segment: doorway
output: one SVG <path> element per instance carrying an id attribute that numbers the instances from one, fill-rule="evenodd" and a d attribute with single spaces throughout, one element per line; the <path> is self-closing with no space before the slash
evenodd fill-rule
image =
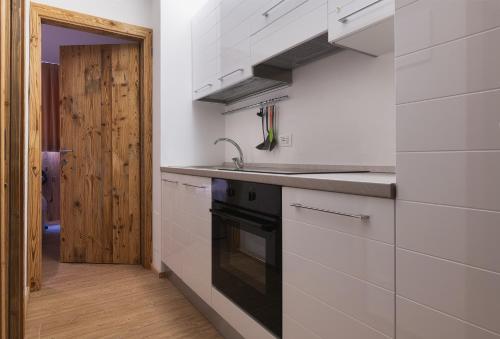
<path id="1" fill-rule="evenodd" d="M 140 149 L 139 144 L 139 75 L 138 62 L 139 50 L 137 42 L 42 23 L 42 101 L 42 233 L 42 283 L 56 273 L 59 262 L 72 263 L 109 263 L 138 264 L 140 259 L 139 196 Z"/>
<path id="2" fill-rule="evenodd" d="M 35 292 L 42 286 L 42 265 L 57 259 L 64 262 L 113 263 L 141 264 L 149 269 L 151 260 L 151 80 L 151 30 L 37 4 L 31 4 L 30 27 L 29 169 L 28 188 L 28 276 L 30 289 Z M 56 46 L 51 48 L 44 43 L 46 35 L 53 35 L 48 43 Z"/>

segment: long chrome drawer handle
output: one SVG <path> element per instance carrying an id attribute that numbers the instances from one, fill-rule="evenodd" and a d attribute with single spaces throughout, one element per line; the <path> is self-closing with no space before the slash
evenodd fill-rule
<path id="1" fill-rule="evenodd" d="M 367 220 L 371 217 L 369 215 L 357 214 L 352 214 L 324 209 L 303 205 L 299 203 L 291 203 L 290 206 L 298 208 L 306 209 L 316 211 L 327 213 L 344 216 L 348 217 L 355 218 L 362 220 Z"/>
<path id="2" fill-rule="evenodd" d="M 196 93 L 200 92 L 201 90 L 207 88 L 205 87 L 210 87 L 214 86 L 210 83 L 207 84 L 201 87 L 194 91 Z"/>
<path id="3" fill-rule="evenodd" d="M 343 17 L 338 19 L 339 22 L 344 23 L 346 22 L 348 18 L 358 13 L 363 11 L 372 6 L 384 0 L 377 0 L 372 3 L 367 5 L 362 8 L 351 13 Z M 337 8 L 338 12 L 340 9 L 341 8 Z"/>
<path id="4" fill-rule="evenodd" d="M 178 184 L 178 181 L 174 181 L 166 179 L 161 179 L 163 182 L 167 182 L 171 183 Z"/>
<path id="5" fill-rule="evenodd" d="M 286 1 L 284 0 L 282 0 L 278 2 L 264 12 L 263 11 L 262 16 L 266 17 L 270 15 L 268 14 L 274 9 L 280 5 L 284 2 Z"/>
<path id="6" fill-rule="evenodd" d="M 225 78 L 235 73 L 240 72 L 244 72 L 244 69 L 242 68 L 238 68 L 240 69 L 237 69 L 222 76 L 217 79 L 220 81 L 221 81 Z"/>
<path id="7" fill-rule="evenodd" d="M 184 183 L 181 184 L 188 187 L 190 187 L 204 189 L 206 189 L 206 186 L 200 186 Z"/>

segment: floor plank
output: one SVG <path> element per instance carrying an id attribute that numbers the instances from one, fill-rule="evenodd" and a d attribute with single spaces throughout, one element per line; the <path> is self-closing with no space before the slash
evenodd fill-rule
<path id="1" fill-rule="evenodd" d="M 32 293 L 29 301 L 26 328 L 26 338 L 198 338 L 209 339 L 222 338 L 216 330 L 182 295 L 167 279 L 160 279 L 152 272 L 136 265 L 112 265 L 66 264 L 58 262 L 58 234 L 50 229 L 44 232 L 43 279 L 43 287 L 40 291 Z"/>

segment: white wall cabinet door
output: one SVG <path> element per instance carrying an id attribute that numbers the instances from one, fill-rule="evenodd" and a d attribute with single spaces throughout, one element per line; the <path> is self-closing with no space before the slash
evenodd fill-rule
<path id="1" fill-rule="evenodd" d="M 326 0 L 275 0 L 271 1 L 267 0 L 254 15 L 252 19 L 251 40 L 251 62 L 255 65 L 298 45 L 327 31 L 327 4 Z"/>
<path id="2" fill-rule="evenodd" d="M 168 173 L 162 173 L 162 259 L 164 263 L 207 303 L 211 305 L 211 216 L 209 210 L 211 202 L 211 182 L 210 178 L 188 176 Z"/>
<path id="3" fill-rule="evenodd" d="M 221 0 L 221 18 L 220 59 L 221 66 L 219 79 L 221 88 L 227 87 L 244 80 L 252 76 L 252 66 L 250 56 L 250 35 L 251 31 L 253 14 L 258 10 L 260 6 L 265 0 L 254 0 L 250 1 L 234 0 Z"/>
<path id="4" fill-rule="evenodd" d="M 196 14 L 192 21 L 192 68 L 193 98 L 195 100 L 213 92 L 220 88 L 220 83 L 218 79 L 220 72 L 220 0 L 209 0 L 205 6 Z"/>
<path id="5" fill-rule="evenodd" d="M 328 31 L 329 41 L 333 42 L 339 45 L 373 55 L 378 56 L 394 50 L 394 20 L 395 4 L 394 0 L 328 0 Z"/>
<path id="6" fill-rule="evenodd" d="M 284 317 L 283 324 L 284 338 L 297 338 L 297 328 L 301 329 L 301 334 L 313 338 L 393 338 L 395 325 L 394 218 L 394 200 L 291 188 L 283 188 L 283 309 Z M 365 220 L 360 216 L 369 216 Z M 294 207 L 298 204 L 303 207 Z"/>

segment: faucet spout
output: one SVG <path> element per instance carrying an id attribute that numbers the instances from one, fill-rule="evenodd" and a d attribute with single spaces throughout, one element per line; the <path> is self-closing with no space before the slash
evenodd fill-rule
<path id="1" fill-rule="evenodd" d="M 236 157 L 232 158 L 233 161 L 237 169 L 242 169 L 244 166 L 244 162 L 242 149 L 240 147 L 234 140 L 227 138 L 217 138 L 219 139 L 215 140 L 214 145 L 221 141 L 229 142 L 231 144 L 236 148 L 239 154 L 239 157 Z"/>

